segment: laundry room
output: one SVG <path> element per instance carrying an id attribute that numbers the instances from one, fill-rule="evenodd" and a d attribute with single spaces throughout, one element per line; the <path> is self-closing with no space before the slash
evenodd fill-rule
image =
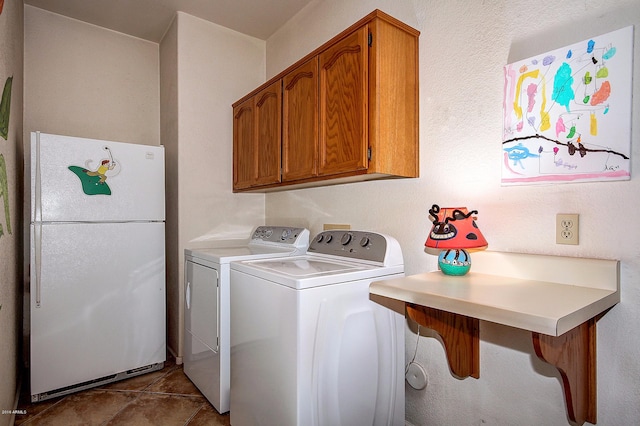
<path id="1" fill-rule="evenodd" d="M 638 391 L 640 337 L 628 329 L 640 316 L 640 255 L 637 242 L 640 231 L 627 217 L 640 207 L 636 144 L 640 137 L 640 79 L 630 80 L 629 125 L 621 133 L 630 143 L 627 177 L 607 180 L 505 184 L 503 167 L 518 164 L 503 151 L 507 65 L 630 27 L 634 78 L 640 56 L 640 8 L 635 0 L 591 0 L 543 1 L 533 6 L 527 1 L 343 0 L 273 1 L 272 9 L 295 8 L 274 30 L 261 34 L 258 20 L 243 24 L 240 13 L 228 18 L 227 25 L 185 9 L 172 14 L 158 34 L 127 33 L 133 23 L 122 21 L 122 27 L 107 27 L 108 15 L 82 20 L 61 9 L 51 11 L 43 0 L 5 0 L 0 13 L 0 33 L 5 41 L 0 46 L 1 82 L 13 75 L 8 137 L 0 140 L 0 153 L 6 164 L 6 179 L 0 173 L 0 195 L 5 207 L 0 223 L 0 338 L 4 342 L 0 351 L 0 426 L 21 420 L 15 404 L 23 378 L 23 271 L 29 268 L 21 229 L 29 225 L 28 212 L 23 211 L 24 183 L 23 169 L 33 131 L 164 148 L 166 228 L 166 348 L 170 357 L 185 367 L 189 345 L 187 299 L 191 303 L 185 250 L 198 251 L 226 242 L 244 245 L 261 226 L 260 242 L 289 229 L 305 230 L 310 245 L 327 229 L 335 232 L 336 244 L 348 230 L 355 251 L 373 234 L 387 236 L 398 244 L 406 277 L 438 270 L 438 255 L 424 247 L 435 221 L 430 211 L 434 205 L 467 208 L 488 244 L 487 251 L 586 259 L 619 261 L 618 303 L 597 314 L 593 329 L 597 358 L 589 394 L 598 396 L 584 423 L 610 425 L 635 424 L 640 416 L 640 395 Z M 308 180 L 302 185 L 266 184 L 265 188 L 234 189 L 234 109 L 258 89 L 376 10 L 382 11 L 416 32 L 417 47 L 415 125 L 417 149 L 414 155 L 417 175 L 374 179 Z M 562 372 L 540 359 L 532 329 L 515 328 L 507 322 L 479 319 L 479 377 L 459 377 L 450 363 L 451 352 L 437 332 L 407 317 L 402 319 L 401 369 L 415 362 L 424 378 L 419 387 L 403 381 L 405 425 L 559 425 L 580 423 L 568 402 Z M 556 242 L 558 214 L 579 214 L 578 244 Z M 377 115 L 381 121 L 395 114 L 410 115 L 403 101 Z M 246 315 L 264 313 L 264 329 L 274 324 L 271 311 L 249 305 Z M 235 272 L 271 276 L 265 265 L 246 265 Z M 269 267 L 280 271 L 291 265 L 280 257 L 281 263 Z M 506 273 L 510 266 L 497 265 L 493 274 Z M 78 1 L 56 0 L 70 7 L 81 7 Z M 272 280 L 296 281 L 281 274 Z M 395 146 L 399 150 L 403 139 L 396 134 Z M 599 153 L 588 151 L 583 158 L 595 158 Z M 530 156 L 547 155 L 541 147 Z M 574 159 L 582 156 L 577 144 Z M 213 264 L 225 264 L 221 256 Z M 608 113 L 620 115 L 612 106 Z"/>

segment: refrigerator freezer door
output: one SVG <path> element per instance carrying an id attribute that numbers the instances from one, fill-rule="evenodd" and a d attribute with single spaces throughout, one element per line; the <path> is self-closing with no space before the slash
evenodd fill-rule
<path id="1" fill-rule="evenodd" d="M 32 224 L 30 296 L 31 348 L 31 394 L 35 395 L 164 361 L 166 357 L 165 324 L 165 296 L 164 223 L 155 223 L 55 224 Z M 34 232 L 34 227 L 41 227 L 40 232 Z M 36 242 L 34 235 L 39 235 L 41 240 Z M 36 263 L 36 252 L 40 256 Z"/>
<path id="2" fill-rule="evenodd" d="M 163 221 L 165 217 L 164 190 L 164 147 L 131 144 L 62 136 L 33 132 L 31 136 L 31 160 L 29 164 L 31 222 L 74 222 L 137 221 Z"/>

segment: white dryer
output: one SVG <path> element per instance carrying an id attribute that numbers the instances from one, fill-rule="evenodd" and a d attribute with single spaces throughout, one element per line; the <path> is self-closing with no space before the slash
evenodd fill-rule
<path id="1" fill-rule="evenodd" d="M 369 286 L 372 281 L 404 275 L 403 257 L 398 241 L 388 236 L 364 231 L 325 231 L 315 237 L 304 255 L 281 258 L 232 262 L 231 271 L 231 425 L 236 426 L 301 426 L 324 425 L 339 426 L 404 425 L 404 315 L 370 301 Z"/>
<path id="2" fill-rule="evenodd" d="M 220 413 L 229 412 L 230 384 L 230 290 L 229 284 L 230 274 L 229 263 L 234 260 L 259 259 L 296 255 L 305 253 L 309 243 L 309 230 L 302 228 L 271 226 L 259 226 L 253 232 L 248 242 L 243 245 L 190 249 L 185 249 L 185 313 L 184 372 L 203 394 Z"/>

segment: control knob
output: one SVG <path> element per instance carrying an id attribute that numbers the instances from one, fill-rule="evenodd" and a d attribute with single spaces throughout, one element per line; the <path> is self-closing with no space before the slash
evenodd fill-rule
<path id="1" fill-rule="evenodd" d="M 341 239 L 341 244 L 344 245 L 348 245 L 351 241 L 352 239 L 352 235 L 349 233 L 344 233 Z"/>
<path id="2" fill-rule="evenodd" d="M 368 237 L 364 236 L 360 241 L 360 243 L 359 243 L 361 247 L 367 247 L 370 243 L 370 239 Z"/>

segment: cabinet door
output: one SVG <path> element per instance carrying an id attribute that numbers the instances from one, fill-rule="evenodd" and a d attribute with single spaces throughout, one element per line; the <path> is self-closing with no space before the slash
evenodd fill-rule
<path id="1" fill-rule="evenodd" d="M 318 57 L 316 56 L 285 76 L 283 80 L 283 181 L 292 181 L 317 176 L 318 138 Z"/>
<path id="2" fill-rule="evenodd" d="M 320 160 L 319 171 L 322 176 L 366 169 L 367 161 L 368 61 L 368 28 L 364 26 L 321 53 L 319 57 L 320 75 Z"/>
<path id="3" fill-rule="evenodd" d="M 282 108 L 281 101 L 282 97 L 281 92 L 281 80 L 279 80 L 263 90 L 256 95 L 255 109 L 256 115 L 256 148 L 257 152 L 256 165 L 256 185 L 265 185 L 280 182 L 281 146 L 281 116 Z"/>
<path id="4" fill-rule="evenodd" d="M 280 182 L 281 144 L 281 81 L 279 80 L 234 108 L 234 142 L 233 146 L 234 168 L 234 179 L 233 186 L 234 190 L 243 189 L 276 183 Z"/>
<path id="5" fill-rule="evenodd" d="M 419 135 L 418 56 L 418 34 L 405 26 L 399 26 L 382 19 L 374 19 L 369 25 L 371 44 L 369 52 L 369 147 L 373 153 L 369 156 L 368 172 L 407 177 L 419 177 Z"/>
<path id="6" fill-rule="evenodd" d="M 255 113 L 254 98 L 251 98 L 233 108 L 233 190 L 238 189 L 249 188 L 255 183 L 256 175 L 257 152 L 255 146 Z"/>

